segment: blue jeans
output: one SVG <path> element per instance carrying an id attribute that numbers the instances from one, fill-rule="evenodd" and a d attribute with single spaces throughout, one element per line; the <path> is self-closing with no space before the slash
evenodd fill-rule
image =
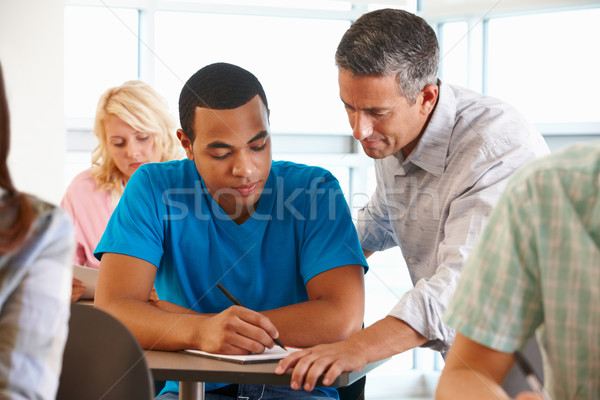
<path id="1" fill-rule="evenodd" d="M 280 400 L 284 399 L 299 400 L 336 400 L 317 390 L 311 392 L 299 391 L 294 391 L 288 386 L 254 385 L 240 384 L 238 388 L 238 394 L 237 398 L 217 394 L 205 393 L 205 400 L 229 400 L 233 399 L 246 400 Z M 156 400 L 178 400 L 178 393 L 166 393 L 156 398 Z"/>

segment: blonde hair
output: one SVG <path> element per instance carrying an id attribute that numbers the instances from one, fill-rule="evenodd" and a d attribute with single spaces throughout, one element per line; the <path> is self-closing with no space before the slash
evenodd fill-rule
<path id="1" fill-rule="evenodd" d="M 182 158 L 182 151 L 175 135 L 176 127 L 175 120 L 169 112 L 166 100 L 147 84 L 138 80 L 133 80 L 126 82 L 119 86 L 111 88 L 104 92 L 100 98 L 98 104 L 93 131 L 98 140 L 98 144 L 92 153 L 92 166 L 91 171 L 100 190 L 111 190 L 121 194 L 125 180 L 123 175 L 108 152 L 105 127 L 104 122 L 108 116 L 113 115 L 117 117 L 137 131 L 151 134 L 162 153 L 161 162 Z"/>

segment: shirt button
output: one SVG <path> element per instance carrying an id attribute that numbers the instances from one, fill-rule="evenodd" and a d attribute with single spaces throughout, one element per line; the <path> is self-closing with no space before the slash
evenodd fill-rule
<path id="1" fill-rule="evenodd" d="M 414 258 L 410 257 L 408 260 L 409 264 L 414 264 L 415 261 Z"/>

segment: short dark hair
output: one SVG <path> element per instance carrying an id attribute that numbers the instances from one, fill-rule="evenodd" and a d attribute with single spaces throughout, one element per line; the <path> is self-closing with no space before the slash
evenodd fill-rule
<path id="1" fill-rule="evenodd" d="M 437 38 L 434 31 L 424 19 L 406 11 L 394 9 L 381 9 L 364 14 L 354 22 L 341 39 L 335 55 L 336 65 L 340 68 L 349 70 L 356 76 L 373 76 L 396 75 L 399 86 L 400 92 L 413 105 L 418 95 L 425 86 L 436 83 L 439 64 L 439 48 Z"/>
<path id="2" fill-rule="evenodd" d="M 238 66 L 227 63 L 215 63 L 203 67 L 190 77 L 183 87 L 179 99 L 179 111 L 181 127 L 187 136 L 193 141 L 194 137 L 194 117 L 196 107 L 224 110 L 237 108 L 245 104 L 258 94 L 268 110 L 268 104 L 265 92 L 259 80 L 250 72 Z"/>

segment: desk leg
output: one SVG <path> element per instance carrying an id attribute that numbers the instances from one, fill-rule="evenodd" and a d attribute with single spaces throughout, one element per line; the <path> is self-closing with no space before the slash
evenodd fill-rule
<path id="1" fill-rule="evenodd" d="M 204 400 L 204 382 L 179 381 L 179 400 Z"/>

